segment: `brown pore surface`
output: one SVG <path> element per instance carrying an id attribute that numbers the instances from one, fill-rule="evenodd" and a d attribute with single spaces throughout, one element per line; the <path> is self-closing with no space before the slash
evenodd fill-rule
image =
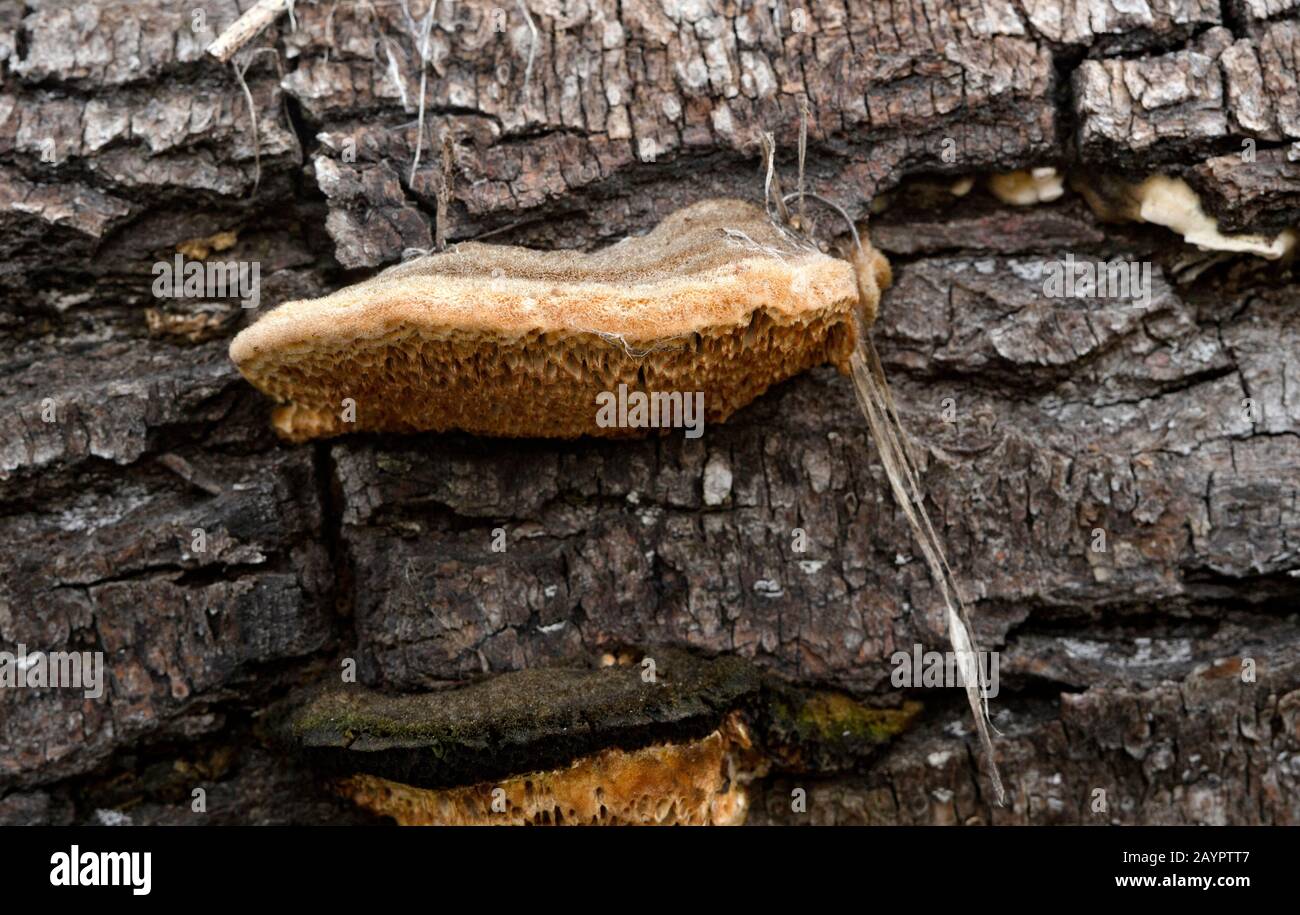
<path id="1" fill-rule="evenodd" d="M 408 431 L 456 429 L 486 435 L 559 437 L 636 435 L 643 430 L 598 427 L 596 396 L 626 383 L 630 392 L 703 392 L 706 422 L 721 422 L 773 384 L 828 361 L 844 370 L 856 339 L 854 314 L 859 298 L 851 265 L 823 254 L 777 228 L 760 208 L 738 200 L 708 200 L 677 211 L 644 237 L 630 238 L 595 253 L 551 252 L 470 243 L 391 268 L 379 276 L 320 299 L 290 302 L 264 316 L 232 341 L 231 356 L 247 379 L 282 403 L 273 419 L 279 433 L 295 441 L 355 430 Z M 355 401 L 355 424 L 341 419 L 345 398 Z M 880 282 L 887 282 L 887 264 L 872 252 Z M 864 324 L 872 321 L 878 292 L 867 303 Z"/>
<path id="2" fill-rule="evenodd" d="M 742 825 L 749 808 L 744 786 L 758 761 L 745 727 L 734 714 L 719 729 L 696 741 L 655 745 L 632 751 L 609 749 L 577 760 L 566 768 L 517 776 L 498 782 L 446 789 L 422 789 L 367 774 L 351 776 L 341 783 L 342 793 L 370 811 L 394 818 L 399 825 Z"/>

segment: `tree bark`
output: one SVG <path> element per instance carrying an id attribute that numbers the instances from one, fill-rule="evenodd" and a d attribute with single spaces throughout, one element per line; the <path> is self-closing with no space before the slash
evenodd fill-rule
<path id="1" fill-rule="evenodd" d="M 409 695 L 535 668 L 569 670 L 621 652 L 737 662 L 755 679 L 689 718 L 697 724 L 742 701 L 761 735 L 779 734 L 778 699 L 844 693 L 866 708 L 922 703 L 896 735 L 843 750 L 829 738 L 755 782 L 751 822 L 1300 823 L 1300 314 L 1293 261 L 1204 254 L 1160 226 L 1103 223 L 1075 192 L 1036 207 L 1005 205 L 982 184 L 958 198 L 951 183 L 1031 166 L 1054 166 L 1086 187 L 1100 176 L 1182 175 L 1226 233 L 1300 227 L 1300 4 L 1286 0 L 827 2 L 527 0 L 536 38 L 516 4 L 450 0 L 435 5 L 425 60 L 419 35 L 426 3 L 300 1 L 223 65 L 203 52 L 252 0 L 29 1 L 0 8 L 0 413 L 0 648 L 104 652 L 108 684 L 98 701 L 71 689 L 0 689 L 0 822 L 368 822 L 325 788 L 320 771 L 272 732 L 266 712 L 357 665 L 359 690 Z M 1001 690 L 992 705 L 1009 806 L 992 803 L 960 691 L 894 689 L 892 653 L 945 648 L 943 606 L 881 469 L 847 380 L 825 368 L 787 382 L 698 440 L 492 441 L 457 435 L 359 436 L 289 447 L 269 431 L 269 402 L 242 380 L 225 354 L 231 336 L 271 305 L 333 290 L 445 238 L 590 249 L 647 229 L 675 208 L 712 195 L 762 200 L 761 135 L 772 132 L 789 190 L 804 103 L 808 109 L 807 187 L 864 221 L 896 273 L 874 333 L 922 466 L 929 509 L 969 598 L 981 646 L 1001 653 Z M 1150 304 L 1046 300 L 1043 264 L 1063 256 L 1152 263 Z M 259 264 L 261 300 L 156 297 L 154 267 L 178 256 Z M 587 749 L 632 741 L 616 722 L 586 717 Z M 436 226 L 444 137 L 454 150 L 446 225 Z M 637 740 L 672 738 L 670 715 L 635 730 Z M 535 761 L 553 766 L 558 744 L 539 734 Z M 816 233 L 829 240 L 845 230 L 819 210 Z M 808 791 L 807 813 L 791 812 L 791 791 Z M 207 813 L 190 809 L 197 787 L 207 791 Z"/>

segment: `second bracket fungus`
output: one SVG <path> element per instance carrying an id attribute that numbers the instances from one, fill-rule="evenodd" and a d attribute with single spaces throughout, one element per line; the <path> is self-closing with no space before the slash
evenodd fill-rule
<path id="1" fill-rule="evenodd" d="M 377 814 L 391 817 L 400 825 L 743 825 L 750 802 L 744 784 L 757 774 L 746 766 L 758 762 L 743 722 L 733 713 L 721 728 L 700 739 L 679 743 L 658 744 L 635 750 L 609 748 L 552 771 L 538 771 L 489 783 L 449 789 L 422 789 L 364 774 L 345 779 L 339 786 L 342 794 Z"/>
<path id="2" fill-rule="evenodd" d="M 374 278 L 319 299 L 289 302 L 265 315 L 233 340 L 229 354 L 249 381 L 282 403 L 273 416 L 278 433 L 295 441 L 359 431 L 459 430 L 492 436 L 564 438 L 636 434 L 635 424 L 598 423 L 598 396 L 625 389 L 665 399 L 653 406 L 669 410 L 672 396 L 702 393 L 705 421 L 722 421 L 776 383 L 827 361 L 847 372 L 860 327 L 870 323 L 889 270 L 883 258 L 871 251 L 871 276 L 861 296 L 852 264 L 825 254 L 775 225 L 759 207 L 737 200 L 715 198 L 678 210 L 645 236 L 629 238 L 595 253 L 534 250 L 470 242 L 390 268 Z"/>
<path id="3" fill-rule="evenodd" d="M 920 702 L 875 707 L 842 693 L 795 686 L 733 654 L 708 659 L 662 645 L 651 646 L 660 676 L 651 683 L 642 678 L 643 653 L 623 648 L 616 664 L 590 657 L 500 674 L 485 680 L 422 693 L 392 695 L 355 685 L 332 684 L 298 693 L 267 717 L 268 733 L 314 768 L 325 785 L 373 812 L 407 825 L 741 824 L 751 809 L 750 785 L 770 774 L 796 775 L 857 769 L 916 724 L 922 709 Z"/>

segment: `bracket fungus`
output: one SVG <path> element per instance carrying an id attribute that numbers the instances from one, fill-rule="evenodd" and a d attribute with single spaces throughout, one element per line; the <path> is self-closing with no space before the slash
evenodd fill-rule
<path id="1" fill-rule="evenodd" d="M 730 825 L 743 823 L 750 808 L 750 784 L 769 775 L 852 770 L 914 726 L 922 708 L 919 702 L 877 707 L 844 694 L 791 685 L 732 654 L 710 659 L 662 645 L 651 647 L 662 675 L 652 683 L 642 679 L 641 651 L 624 648 L 613 665 L 589 655 L 581 665 L 536 667 L 501 674 L 485 680 L 422 693 L 390 694 L 355 686 L 322 684 L 294 695 L 268 715 L 269 733 L 313 767 L 331 789 L 372 812 L 406 825 Z"/>
<path id="2" fill-rule="evenodd" d="M 870 325 L 888 269 L 883 257 L 871 251 L 861 291 L 851 263 L 829 256 L 774 224 L 759 207 L 733 199 L 713 199 L 676 211 L 645 236 L 629 238 L 597 252 L 542 251 L 469 242 L 392 267 L 374 278 L 321 298 L 286 303 L 265 315 L 234 338 L 229 355 L 249 382 L 281 402 L 272 419 L 279 434 L 295 442 L 350 431 L 461 431 L 494 436 L 563 438 L 628 435 L 629 429 L 597 423 L 597 396 L 620 388 L 646 393 L 703 392 L 705 420 L 721 422 L 776 383 L 827 361 L 847 372 L 860 327 Z"/>
<path id="3" fill-rule="evenodd" d="M 404 825 L 743 825 L 749 804 L 744 784 L 763 771 L 747 730 L 740 717 L 733 712 L 719 729 L 695 741 L 657 744 L 634 750 L 608 748 L 558 769 L 515 776 L 498 782 L 446 789 L 421 789 L 365 773 L 342 780 L 338 790 L 361 806 Z"/>

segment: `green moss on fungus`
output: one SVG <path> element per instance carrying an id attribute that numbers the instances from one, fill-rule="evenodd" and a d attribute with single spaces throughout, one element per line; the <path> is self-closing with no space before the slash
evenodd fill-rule
<path id="1" fill-rule="evenodd" d="M 441 788 L 477 784 L 527 772 L 555 769 L 607 749 L 637 750 L 656 743 L 697 741 L 718 728 L 730 712 L 741 711 L 758 741 L 755 749 L 780 771 L 828 773 L 854 769 L 911 726 L 923 707 L 915 701 L 891 708 L 873 707 L 840 692 L 805 689 L 762 676 L 750 661 L 734 656 L 704 659 L 676 650 L 661 648 L 646 651 L 655 661 L 655 683 L 644 682 L 638 655 L 625 654 L 629 663 L 605 667 L 550 667 L 505 673 L 462 687 L 396 697 L 358 686 L 335 686 L 309 694 L 278 715 L 277 733 L 327 776 L 373 775 L 416 788 Z"/>
<path id="2" fill-rule="evenodd" d="M 281 733 L 317 766 L 339 774 L 368 773 L 419 787 L 446 787 L 561 765 L 604 748 L 636 749 L 658 741 L 700 738 L 718 727 L 727 711 L 758 695 L 760 678 L 749 663 L 733 656 L 704 661 L 685 653 L 663 649 L 650 652 L 656 662 L 656 682 L 643 682 L 640 665 L 597 668 L 540 668 L 507 673 L 468 686 L 413 695 L 391 696 L 354 686 L 329 689 L 311 696 L 289 715 Z"/>

